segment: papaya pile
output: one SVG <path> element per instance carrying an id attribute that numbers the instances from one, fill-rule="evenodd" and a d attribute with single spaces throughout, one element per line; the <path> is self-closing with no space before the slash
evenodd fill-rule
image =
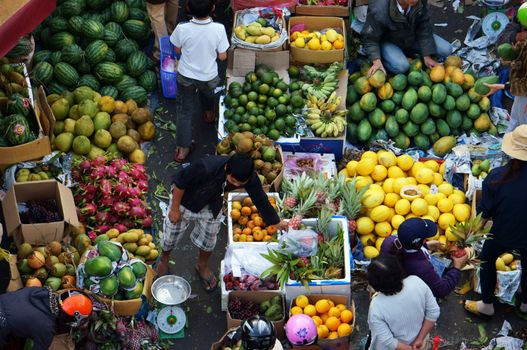
<path id="1" fill-rule="evenodd" d="M 149 108 L 139 108 L 136 102 L 131 99 L 125 102 L 117 100 L 110 96 L 102 96 L 88 87 L 82 86 L 71 92 L 66 90 L 60 94 L 52 94 L 47 96 L 47 100 L 52 110 L 56 120 L 53 132 L 55 136 L 53 144 L 54 149 L 64 152 L 72 152 L 78 156 L 85 156 L 92 160 L 101 155 L 108 153 L 117 158 L 125 157 L 133 163 L 145 164 L 145 155 L 138 144 L 142 141 L 149 141 L 155 136 L 155 127 L 152 121 L 152 116 Z"/>
<path id="2" fill-rule="evenodd" d="M 89 250 L 86 254 L 86 260 L 79 265 L 78 272 L 79 279 L 77 284 L 79 288 L 83 288 L 103 297 L 110 298 L 117 300 L 127 300 L 139 298 L 143 291 L 143 282 L 147 272 L 147 267 L 145 263 L 139 259 L 130 259 L 130 256 L 120 243 L 107 241 L 99 241 L 94 249 Z"/>
<path id="3" fill-rule="evenodd" d="M 121 243 L 128 252 L 129 257 L 132 258 L 138 259 L 144 262 L 147 261 L 155 261 L 159 255 L 159 252 L 153 242 L 153 235 L 146 233 L 141 229 L 133 229 L 120 233 L 116 228 L 112 228 L 100 235 L 93 241 L 96 244 L 103 241 L 111 241 Z"/>
<path id="4" fill-rule="evenodd" d="M 17 170 L 15 174 L 15 178 L 16 182 L 20 182 L 35 181 L 57 178 L 60 174 L 62 170 L 53 165 L 43 164 L 42 165 L 38 165 L 32 168 L 22 168 Z"/>
<path id="5" fill-rule="evenodd" d="M 18 247 L 17 258 L 18 260 L 17 265 L 23 284 L 27 287 L 40 287 L 44 285 L 50 287 L 55 291 L 62 289 L 75 287 L 76 283 L 76 266 L 79 262 L 80 256 L 76 248 L 57 241 L 53 241 L 45 246 L 34 247 L 28 243 L 23 243 Z"/>
<path id="6" fill-rule="evenodd" d="M 427 150 L 442 137 L 485 132 L 496 135 L 497 131 L 488 114 L 491 107 L 489 98 L 483 96 L 482 91 L 476 88 L 476 80 L 474 76 L 461 70 L 461 59 L 456 56 L 449 56 L 443 65 L 438 65 L 427 71 L 419 59 L 412 60 L 408 74 L 399 74 L 387 77 L 381 70 L 376 72 L 368 78 L 366 74 L 369 67 L 364 65 L 361 70 L 350 75 L 347 96 L 348 116 L 347 137 L 350 142 L 356 144 L 368 144 L 375 140 L 393 140 L 398 148 L 406 149 L 412 145 L 422 150 Z"/>

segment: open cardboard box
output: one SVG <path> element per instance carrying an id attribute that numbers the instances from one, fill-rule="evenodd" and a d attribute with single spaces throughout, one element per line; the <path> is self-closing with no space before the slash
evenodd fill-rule
<path id="1" fill-rule="evenodd" d="M 25 242 L 35 245 L 45 245 L 52 241 L 61 241 L 70 231 L 72 226 L 78 227 L 79 224 L 72 192 L 62 184 L 55 180 L 44 180 L 13 184 L 3 201 L 3 211 L 8 235 L 13 237 L 16 245 L 18 246 Z M 31 200 L 39 200 L 42 199 L 55 199 L 63 220 L 49 223 L 31 224 L 22 224 L 17 204 Z"/>
<path id="2" fill-rule="evenodd" d="M 236 328 L 231 328 L 225 333 L 219 341 L 215 342 L 211 345 L 211 350 L 222 350 L 225 343 L 231 337 L 229 337 L 232 333 L 236 331 Z"/>
<path id="3" fill-rule="evenodd" d="M 290 46 L 291 57 L 293 62 L 312 64 L 327 64 L 335 62 L 344 62 L 346 57 L 345 52 L 345 48 L 334 50 L 312 50 L 305 48 L 299 48 L 294 46 Z M 343 35 L 345 44 L 347 42 L 345 25 L 343 18 L 335 17 L 296 16 L 290 18 L 288 30 L 289 37 L 291 34 L 291 27 L 297 24 L 305 24 L 306 30 L 313 31 L 319 31 L 328 28 L 334 28 Z"/>
<path id="4" fill-rule="evenodd" d="M 34 115 L 36 119 L 38 127 L 38 135 L 36 139 L 30 142 L 15 146 L 5 147 L 0 147 L 0 169 L 5 168 L 10 165 L 29 160 L 36 160 L 40 159 L 44 156 L 51 153 L 51 138 L 53 130 L 53 126 L 49 120 L 49 114 L 43 112 L 38 96 L 34 104 Z"/>
<path id="5" fill-rule="evenodd" d="M 263 291 L 233 291 L 228 294 L 228 301 L 234 298 L 238 298 L 243 301 L 252 301 L 257 304 L 259 304 L 264 301 L 269 300 L 276 296 L 280 296 L 282 300 L 282 307 L 284 314 L 284 318 L 278 321 L 274 321 L 272 322 L 275 328 L 276 334 L 279 339 L 283 339 L 285 335 L 284 333 L 285 317 L 286 308 L 284 295 L 280 293 L 273 291 Z M 228 308 L 226 313 L 227 321 L 227 327 L 230 328 L 238 327 L 242 324 L 243 320 L 233 318 L 230 313 Z"/>
<path id="6" fill-rule="evenodd" d="M 347 6 L 333 5 L 326 5 L 328 6 L 320 5 L 314 5 L 296 4 L 295 11 L 296 15 L 320 16 L 341 17 L 349 17 L 349 9 L 351 1 L 352 0 L 348 0 Z"/>
<path id="7" fill-rule="evenodd" d="M 49 348 L 49 350 L 74 350 L 75 348 L 75 343 L 69 333 L 64 333 L 66 334 L 59 334 L 54 336 L 52 342 L 52 343 Z"/>
<path id="8" fill-rule="evenodd" d="M 23 288 L 23 286 L 20 274 L 18 270 L 17 263 L 17 256 L 12 254 L 11 254 L 9 259 L 9 263 L 11 276 L 10 282 L 8 286 L 6 291 L 9 292 L 13 292 L 19 289 Z"/>

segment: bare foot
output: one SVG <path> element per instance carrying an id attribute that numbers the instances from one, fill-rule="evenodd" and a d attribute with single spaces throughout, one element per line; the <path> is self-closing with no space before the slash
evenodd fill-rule
<path id="1" fill-rule="evenodd" d="M 157 265 L 156 270 L 157 273 L 159 277 L 166 275 L 168 272 L 168 261 L 166 261 L 160 260 Z"/>

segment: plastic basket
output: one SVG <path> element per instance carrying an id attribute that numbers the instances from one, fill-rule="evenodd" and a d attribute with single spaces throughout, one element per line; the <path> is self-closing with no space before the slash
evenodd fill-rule
<path id="1" fill-rule="evenodd" d="M 174 47 L 170 41 L 170 36 L 167 36 L 160 38 L 160 75 L 163 94 L 165 98 L 176 98 L 177 92 L 177 84 L 176 80 L 177 74 L 176 72 L 171 72 L 163 70 L 162 65 L 165 57 L 170 57 L 174 59 L 178 58 L 175 52 Z"/>

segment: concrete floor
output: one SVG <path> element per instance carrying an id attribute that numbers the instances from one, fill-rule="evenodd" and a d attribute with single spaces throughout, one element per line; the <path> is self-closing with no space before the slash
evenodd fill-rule
<path id="1" fill-rule="evenodd" d="M 219 288 L 211 293 L 206 293 L 200 285 L 194 267 L 197 256 L 197 249 L 190 241 L 187 234 L 180 247 L 174 250 L 171 258 L 170 273 L 185 277 L 192 285 L 192 298 L 186 303 L 189 326 L 183 339 L 175 340 L 172 349 L 209 349 L 211 344 L 221 338 L 226 330 L 226 316 L 221 310 Z M 470 295 L 462 297 L 453 294 L 441 303 L 441 316 L 436 327 L 432 332 L 432 336 L 439 335 L 447 341 L 441 349 L 459 349 L 461 341 L 472 341 L 479 337 L 477 325 L 481 321 L 466 314 L 461 305 L 463 299 L 478 296 Z M 170 166 L 176 141 L 168 131 L 160 130 L 161 137 L 154 142 L 154 149 L 148 160 L 148 169 L 155 174 L 156 179 L 151 179 L 152 192 L 160 182 L 168 188 L 175 168 Z M 464 17 L 471 15 L 481 15 L 482 8 L 476 6 L 466 7 L 464 14 L 456 14 L 452 12 L 451 3 L 447 2 L 445 7 L 432 6 L 430 11 L 433 23 L 448 23 L 448 27 L 435 27 L 435 32 L 450 41 L 457 38 L 463 41 L 466 30 L 471 22 Z M 350 349 L 359 349 L 359 342 L 367 333 L 367 323 L 368 297 L 361 275 L 354 275 L 353 297 L 356 305 L 356 327 Z M 204 124 L 199 116 L 195 116 L 194 138 L 197 145 L 189 160 L 193 161 L 205 155 L 214 153 L 217 140 L 216 126 Z M 527 327 L 527 323 L 520 320 L 514 314 L 511 308 L 500 307 L 496 317 L 485 325 L 490 338 L 498 332 L 506 318 L 517 332 Z M 219 274 L 220 262 L 224 256 L 227 239 L 226 227 L 224 226 L 219 234 L 217 246 L 210 263 L 211 268 Z M 175 100 L 167 100 L 159 96 L 159 104 L 166 112 L 162 115 L 162 119 L 175 121 Z M 229 15 L 223 10 L 225 3 L 219 3 L 217 12 L 219 21 L 226 23 L 226 28 L 231 28 L 230 21 L 225 20 Z M 159 225 L 162 219 L 158 214 L 156 220 Z M 226 67 L 222 66 L 221 71 Z"/>

